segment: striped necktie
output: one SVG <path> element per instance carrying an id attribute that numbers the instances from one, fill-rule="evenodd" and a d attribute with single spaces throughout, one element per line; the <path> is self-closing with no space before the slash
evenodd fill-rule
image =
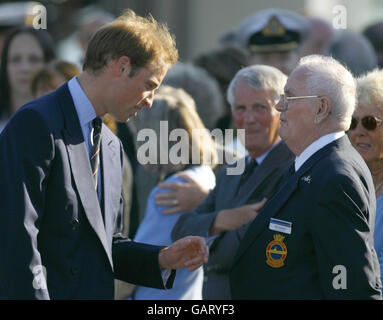
<path id="1" fill-rule="evenodd" d="M 93 128 L 91 136 L 91 145 L 92 143 L 90 158 L 91 167 L 93 180 L 94 180 L 95 190 L 97 191 L 98 178 L 99 160 L 100 146 L 101 140 L 101 136 L 102 120 L 98 117 L 96 117 L 92 122 Z"/>
<path id="2" fill-rule="evenodd" d="M 241 184 L 244 184 L 252 174 L 257 166 L 257 162 L 256 159 L 250 158 L 248 161 L 248 162 L 245 167 L 245 169 L 241 177 Z"/>
<path id="3" fill-rule="evenodd" d="M 258 164 L 257 163 L 256 159 L 249 157 L 247 160 L 247 165 L 246 163 L 245 169 L 241 176 L 240 180 L 236 193 L 238 194 L 240 189 L 242 188 L 254 171 Z"/>

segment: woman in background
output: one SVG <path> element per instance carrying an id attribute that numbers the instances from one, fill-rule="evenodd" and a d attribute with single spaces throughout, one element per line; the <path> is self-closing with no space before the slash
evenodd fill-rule
<path id="1" fill-rule="evenodd" d="M 34 98 L 30 90 L 31 82 L 34 73 L 55 57 L 53 40 L 47 31 L 43 29 L 36 30 L 30 27 L 22 27 L 16 29 L 8 35 L 5 40 L 1 58 L 0 73 L 0 133 L 5 126 L 9 118 L 23 105 L 30 101 Z"/>
<path id="2" fill-rule="evenodd" d="M 53 60 L 38 71 L 34 75 L 31 82 L 31 91 L 34 98 L 38 98 L 55 90 L 69 80 L 74 77 L 79 75 L 80 71 L 77 66 L 69 62 L 61 60 Z"/>
<path id="3" fill-rule="evenodd" d="M 196 180 L 207 189 L 212 189 L 215 185 L 215 176 L 212 170 L 216 163 L 216 154 L 214 142 L 197 114 L 194 100 L 183 90 L 162 86 L 154 98 L 152 110 L 143 110 L 141 114 L 133 120 L 138 131 L 138 160 L 142 162 L 140 147 L 144 148 L 144 142 L 140 142 L 140 130 L 149 128 L 156 133 L 157 145 L 151 145 L 158 149 L 155 163 L 143 165 L 146 169 L 160 175 L 162 181 L 186 183 L 176 174 L 182 172 Z M 167 246 L 172 243 L 171 236 L 172 229 L 182 212 L 171 215 L 166 215 L 162 212 L 168 207 L 155 205 L 155 194 L 167 191 L 157 186 L 150 193 L 147 203 L 145 216 L 138 229 L 134 241 Z M 136 286 L 132 298 L 139 300 L 202 300 L 203 271 L 202 267 L 190 273 L 187 268 L 178 271 L 172 290 L 162 290 Z M 184 129 L 187 134 L 187 138 L 170 142 L 173 129 Z M 168 127 L 169 137 L 160 137 L 160 127 L 166 123 Z M 160 163 L 160 153 L 170 158 L 168 164 Z M 173 153 L 178 155 L 182 161 L 178 164 L 170 157 Z M 198 138 L 192 134 L 195 128 L 202 135 Z M 183 150 L 180 154 L 174 151 L 179 148 Z"/>
<path id="4" fill-rule="evenodd" d="M 374 182 L 377 201 L 376 206 L 376 210 L 374 234 L 374 245 L 380 264 L 381 276 L 383 273 L 383 70 L 376 69 L 357 79 L 357 105 L 352 120 L 350 128 L 349 135 L 355 148 L 356 148 L 366 162 L 371 172 Z"/>

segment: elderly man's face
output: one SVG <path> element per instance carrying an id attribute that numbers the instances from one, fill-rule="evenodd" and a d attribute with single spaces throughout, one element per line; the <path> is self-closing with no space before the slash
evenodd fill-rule
<path id="1" fill-rule="evenodd" d="M 268 150 L 275 144 L 279 137 L 277 132 L 279 125 L 279 113 L 275 109 L 274 91 L 266 90 L 260 90 L 258 91 L 248 85 L 246 81 L 241 78 L 234 89 L 234 97 L 233 118 L 238 129 L 245 129 L 245 148 L 249 151 L 250 156 L 255 157 L 259 156 Z"/>
<path id="2" fill-rule="evenodd" d="M 287 110 L 284 110 L 282 101 L 277 102 L 276 109 L 281 112 L 280 117 L 280 123 L 279 136 L 283 139 L 294 154 L 298 155 L 309 145 L 316 140 L 314 137 L 314 126 L 315 112 L 317 109 L 317 105 L 321 101 L 318 99 L 298 99 L 289 101 Z M 311 95 L 305 85 L 305 76 L 301 69 L 297 68 L 289 77 L 285 86 L 285 96 L 288 97 L 304 96 Z"/>

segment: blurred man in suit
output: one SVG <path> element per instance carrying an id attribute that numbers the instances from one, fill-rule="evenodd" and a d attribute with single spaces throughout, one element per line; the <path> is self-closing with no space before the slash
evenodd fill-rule
<path id="1" fill-rule="evenodd" d="M 117 236 L 120 230 L 117 223 L 122 212 L 122 192 L 123 151 L 120 141 L 102 122 L 102 118 L 107 112 L 118 121 L 125 122 L 143 107 L 151 108 L 154 90 L 159 87 L 170 65 L 175 63 L 178 56 L 174 40 L 165 26 L 158 23 L 151 17 L 142 19 L 129 9 L 124 15 L 96 32 L 89 44 L 82 73 L 55 91 L 24 106 L 9 122 L 0 137 L 0 244 L 0 299 L 113 299 L 115 278 L 133 283 L 160 288 L 171 287 L 175 272 L 168 273 L 172 269 L 188 267 L 193 270 L 207 260 L 207 250 L 204 239 L 196 237 L 186 238 L 165 248 L 137 243 Z"/>
<path id="2" fill-rule="evenodd" d="M 269 198 L 275 191 L 285 171 L 293 159 L 293 155 L 279 136 L 277 132 L 279 127 L 279 113 L 275 107 L 287 78 L 284 74 L 274 67 L 262 65 L 257 65 L 242 69 L 235 76 L 228 87 L 228 100 L 232 108 L 233 117 L 238 128 L 245 130 L 245 139 L 244 144 L 249 154 L 244 172 L 240 175 L 230 175 L 224 166 L 218 174 L 216 186 L 210 193 L 204 202 L 193 212 L 185 214 L 180 217 L 173 230 L 173 241 L 186 235 L 215 236 L 214 241 L 210 247 L 210 256 L 209 263 L 205 269 L 205 280 L 203 288 L 203 299 L 230 299 L 229 272 L 242 235 L 245 231 L 249 222 L 253 220 L 264 203 L 263 198 Z"/>
<path id="3" fill-rule="evenodd" d="M 219 39 L 223 46 L 232 45 L 237 46 L 248 51 L 249 55 L 249 64 L 263 64 L 272 66 L 277 68 L 287 75 L 294 69 L 298 62 L 300 55 L 299 51 L 302 44 L 307 37 L 310 31 L 310 24 L 306 18 L 295 12 L 283 9 L 275 8 L 268 8 L 257 12 L 245 18 L 235 30 L 228 32 Z"/>
<path id="4" fill-rule="evenodd" d="M 233 299 L 381 299 L 381 289 L 378 260 L 373 245 L 373 230 L 375 214 L 375 195 L 373 181 L 367 166 L 359 154 L 351 145 L 345 131 L 349 128 L 355 104 L 355 82 L 350 72 L 334 59 L 321 56 L 307 56 L 301 60 L 299 65 L 289 77 L 276 109 L 281 112 L 279 134 L 296 156 L 294 164 L 290 169 L 290 173 L 282 183 L 280 188 L 249 227 L 241 242 L 234 261 L 230 276 Z"/>

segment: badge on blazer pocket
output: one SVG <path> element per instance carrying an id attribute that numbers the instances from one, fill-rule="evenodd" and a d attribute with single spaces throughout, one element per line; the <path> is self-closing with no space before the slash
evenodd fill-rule
<path id="1" fill-rule="evenodd" d="M 266 250 L 266 256 L 267 258 L 266 263 L 270 266 L 274 268 L 278 268 L 282 267 L 287 256 L 287 248 L 283 241 L 285 237 L 283 235 L 279 234 L 275 234 L 273 235 L 274 239 L 267 245 Z"/>

